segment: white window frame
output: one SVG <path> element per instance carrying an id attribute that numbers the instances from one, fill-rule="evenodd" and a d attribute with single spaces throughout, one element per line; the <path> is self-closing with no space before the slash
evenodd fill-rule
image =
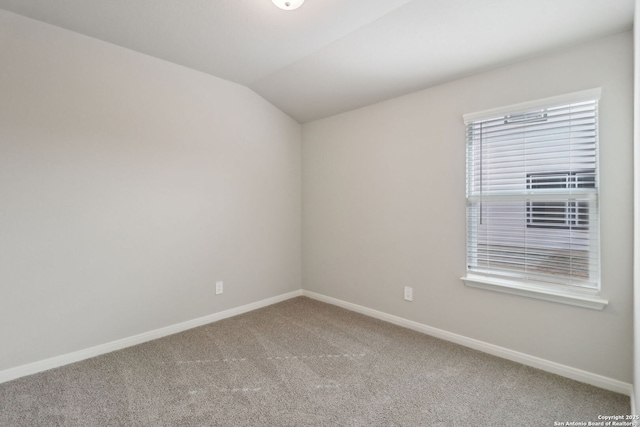
<path id="1" fill-rule="evenodd" d="M 461 278 L 466 286 L 539 299 L 593 309 L 601 310 L 608 304 L 607 300 L 601 298 L 599 280 L 597 289 L 579 288 L 516 278 L 493 277 L 489 275 L 476 274 L 468 270 L 465 276 Z M 514 120 L 530 119 L 529 117 L 523 118 L 518 113 L 555 106 L 595 100 L 600 100 L 602 90 L 598 88 L 559 96 L 532 101 L 464 115 L 463 117 L 465 124 L 505 116 L 509 119 Z M 469 236 L 469 229 L 466 235 Z"/>

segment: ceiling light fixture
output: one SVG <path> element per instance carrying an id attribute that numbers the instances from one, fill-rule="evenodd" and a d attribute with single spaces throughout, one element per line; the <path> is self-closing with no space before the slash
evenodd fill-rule
<path id="1" fill-rule="evenodd" d="M 280 8 L 284 10 L 292 10 L 296 9 L 301 6 L 304 2 L 304 0 L 272 0 L 275 5 Z"/>

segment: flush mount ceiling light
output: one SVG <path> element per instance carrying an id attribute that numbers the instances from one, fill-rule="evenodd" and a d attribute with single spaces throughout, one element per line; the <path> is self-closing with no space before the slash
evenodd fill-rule
<path id="1" fill-rule="evenodd" d="M 304 2 L 304 0 L 272 0 L 275 5 L 280 8 L 284 10 L 292 10 L 296 9 L 301 6 Z"/>

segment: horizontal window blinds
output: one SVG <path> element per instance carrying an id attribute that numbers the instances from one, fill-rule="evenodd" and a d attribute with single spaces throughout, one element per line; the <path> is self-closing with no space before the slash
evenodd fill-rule
<path id="1" fill-rule="evenodd" d="M 467 263 L 469 272 L 498 278 L 519 279 L 599 289 L 599 241 L 597 153 L 598 135 L 598 100 L 590 100 L 549 107 L 542 107 L 466 122 L 467 158 Z"/>

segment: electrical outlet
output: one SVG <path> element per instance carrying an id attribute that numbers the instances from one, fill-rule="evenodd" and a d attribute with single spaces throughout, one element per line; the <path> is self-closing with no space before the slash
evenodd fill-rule
<path id="1" fill-rule="evenodd" d="M 216 283 L 216 287 L 215 291 L 216 295 L 218 295 L 223 293 L 223 282 L 221 281 L 217 281 Z"/>
<path id="2" fill-rule="evenodd" d="M 412 301 L 413 299 L 413 288 L 411 287 L 405 286 L 404 289 L 404 299 L 408 301 Z"/>

